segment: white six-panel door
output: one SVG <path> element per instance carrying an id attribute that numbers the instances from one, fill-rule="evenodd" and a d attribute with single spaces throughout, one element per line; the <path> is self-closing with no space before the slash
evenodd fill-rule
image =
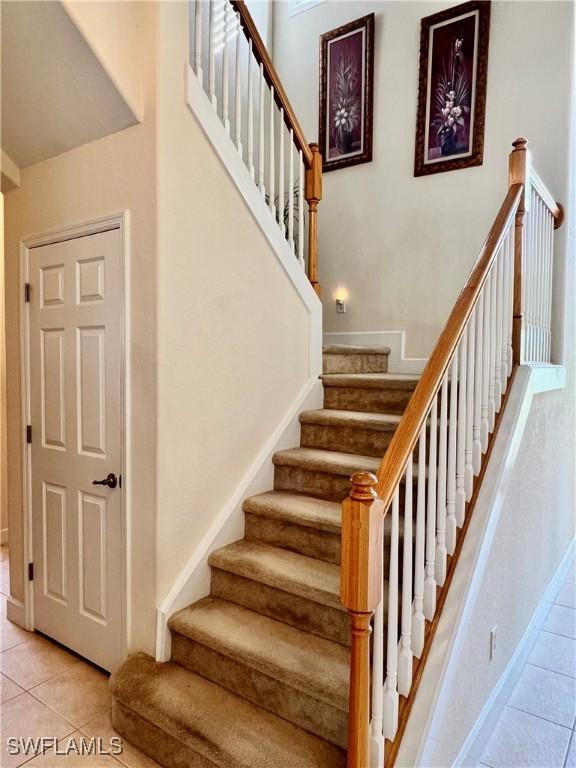
<path id="1" fill-rule="evenodd" d="M 34 569 L 34 627 L 108 670 L 116 669 L 122 658 L 122 500 L 121 483 L 122 445 L 122 389 L 123 373 L 121 249 L 120 231 L 116 229 L 28 250 L 30 294 L 29 333 L 31 441 L 31 489 Z M 118 478 L 116 487 L 92 484 L 112 474 Z"/>

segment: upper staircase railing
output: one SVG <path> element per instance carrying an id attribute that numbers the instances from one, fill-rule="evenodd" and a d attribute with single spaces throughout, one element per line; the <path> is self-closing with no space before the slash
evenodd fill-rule
<path id="1" fill-rule="evenodd" d="M 244 0 L 195 0 L 193 13 L 192 46 L 191 60 L 194 72 L 264 199 L 283 236 L 306 272 L 312 285 L 318 293 L 317 207 L 322 197 L 322 160 L 317 143 L 308 144 L 281 82 Z M 307 228 L 304 213 L 304 198 L 308 206 Z"/>
<path id="2" fill-rule="evenodd" d="M 353 475 L 351 495 L 342 504 L 341 599 L 351 614 L 352 632 L 348 745 L 348 768 L 363 768 L 393 765 L 447 592 L 516 366 L 526 362 L 550 361 L 553 267 L 553 231 L 562 223 L 563 213 L 531 166 L 526 139 L 516 139 L 509 163 L 509 189 L 475 264 L 461 292 L 375 476 L 362 471 Z M 391 514 L 389 557 L 384 565 L 383 522 L 385 514 Z M 370 655 L 370 634 L 373 621 L 373 647 Z"/>

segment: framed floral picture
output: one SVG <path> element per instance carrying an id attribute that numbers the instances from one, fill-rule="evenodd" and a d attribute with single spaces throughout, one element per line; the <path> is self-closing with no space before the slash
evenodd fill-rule
<path id="1" fill-rule="evenodd" d="M 484 129 L 490 14 L 490 0 L 474 0 L 421 19 L 419 88 L 416 135 L 414 175 L 418 176 L 481 165 L 483 161 Z"/>
<path id="2" fill-rule="evenodd" d="M 370 14 L 322 35 L 320 49 L 320 90 L 319 133 L 320 149 L 323 159 L 323 170 L 327 171 L 372 161 L 373 72 L 374 68 L 374 14 Z"/>

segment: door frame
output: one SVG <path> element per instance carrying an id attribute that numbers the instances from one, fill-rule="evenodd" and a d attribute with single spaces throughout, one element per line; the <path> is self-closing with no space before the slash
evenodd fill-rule
<path id="1" fill-rule="evenodd" d="M 30 399 L 30 304 L 25 301 L 25 285 L 29 276 L 29 253 L 34 248 L 118 229 L 120 233 L 120 273 L 122 277 L 120 318 L 121 328 L 120 339 L 122 368 L 121 407 L 121 466 L 122 482 L 120 503 L 121 507 L 121 571 L 122 575 L 121 594 L 121 645 L 122 659 L 126 658 L 129 645 L 130 609 L 130 559 L 129 552 L 131 509 L 130 390 L 131 373 L 129 356 L 126 351 L 130 348 L 129 275 L 129 210 L 93 219 L 75 225 L 61 227 L 20 239 L 20 266 L 19 287 L 20 291 L 21 413 L 23 500 L 23 532 L 24 556 L 22 564 L 24 585 L 23 617 L 25 628 L 31 631 L 35 629 L 33 582 L 28 580 L 28 565 L 33 562 L 32 470 L 30 445 L 26 443 L 26 425 L 30 423 L 31 406 Z"/>

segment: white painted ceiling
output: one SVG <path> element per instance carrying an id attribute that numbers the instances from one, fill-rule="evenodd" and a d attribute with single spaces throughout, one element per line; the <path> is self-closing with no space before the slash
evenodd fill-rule
<path id="1" fill-rule="evenodd" d="M 132 125 L 138 121 L 100 63 L 59 2 L 39 0 L 18 0 L 1 3 L 1 147 L 20 168 L 33 164 Z"/>

